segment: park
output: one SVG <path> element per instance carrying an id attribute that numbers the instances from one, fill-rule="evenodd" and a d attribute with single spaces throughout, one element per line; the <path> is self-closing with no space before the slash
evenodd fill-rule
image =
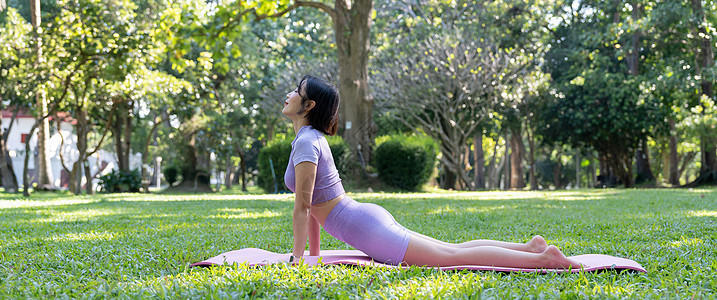
<path id="1" fill-rule="evenodd" d="M 0 298 L 619 298 L 714 298 L 717 282 L 717 106 L 714 93 L 717 3 L 709 0 L 671 1 L 563 1 L 517 0 L 476 1 L 340 0 L 330 1 L 0 0 Z M 303 249 L 352 250 L 360 247 L 334 234 L 317 215 L 319 182 L 334 175 L 335 197 L 324 200 L 331 205 L 355 201 L 383 209 L 403 227 L 450 244 L 483 239 L 525 244 L 538 234 L 569 257 L 595 253 L 639 262 L 646 272 L 616 269 L 566 272 L 445 271 L 419 264 L 404 267 L 333 265 L 309 266 L 300 262 Z M 255 266 L 240 264 L 202 268 L 189 266 L 228 251 L 256 248 L 287 255 L 287 262 Z M 303 129 L 317 131 L 318 160 L 295 160 Z M 324 126 L 314 123 L 329 92 L 340 95 Z M 415 250 L 413 242 L 406 250 L 406 264 Z M 329 87 L 317 94 L 316 83 Z M 320 237 L 312 235 L 314 221 Z"/>

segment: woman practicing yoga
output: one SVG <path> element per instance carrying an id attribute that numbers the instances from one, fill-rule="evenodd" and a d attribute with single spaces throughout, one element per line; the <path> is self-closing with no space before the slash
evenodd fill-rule
<path id="1" fill-rule="evenodd" d="M 320 250 L 320 225 L 331 235 L 365 253 L 377 261 L 395 265 L 403 263 L 410 265 L 429 266 L 478 265 L 501 267 L 532 268 L 581 268 L 580 264 L 568 258 L 555 246 L 548 246 L 542 236 L 535 236 L 526 244 L 486 240 L 475 240 L 457 244 L 440 241 L 409 230 L 398 224 L 389 212 L 376 204 L 360 203 L 348 197 L 345 193 L 331 154 L 330 149 L 324 135 L 332 135 L 336 133 L 338 123 L 339 95 L 334 86 L 316 77 L 303 76 L 296 89 L 287 94 L 282 113 L 292 121 L 296 136 L 292 144 L 292 151 L 284 179 L 286 184 L 295 194 L 293 217 L 293 254 L 288 262 L 296 262 L 303 257 L 308 237 L 310 255 L 318 257 Z"/>

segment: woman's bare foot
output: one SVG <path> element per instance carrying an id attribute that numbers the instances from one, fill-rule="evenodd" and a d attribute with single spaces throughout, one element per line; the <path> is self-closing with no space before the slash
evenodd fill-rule
<path id="1" fill-rule="evenodd" d="M 566 269 L 570 268 L 575 269 L 579 269 L 583 266 L 578 262 L 574 260 L 568 258 L 563 254 L 559 248 L 553 245 L 551 245 L 546 247 L 545 251 L 541 254 L 546 258 L 546 268 L 562 269 Z"/>
<path id="2" fill-rule="evenodd" d="M 546 249 L 548 246 L 545 240 L 542 236 L 538 235 L 536 235 L 528 242 L 526 244 L 528 248 L 528 252 L 537 253 L 543 253 Z"/>

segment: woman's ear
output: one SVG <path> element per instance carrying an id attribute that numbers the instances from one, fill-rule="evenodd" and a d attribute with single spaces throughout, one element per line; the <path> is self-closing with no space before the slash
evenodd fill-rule
<path id="1" fill-rule="evenodd" d="M 305 111 L 309 111 L 315 107 L 316 106 L 316 102 L 314 100 L 310 100 L 308 101 L 307 102 L 305 107 Z"/>

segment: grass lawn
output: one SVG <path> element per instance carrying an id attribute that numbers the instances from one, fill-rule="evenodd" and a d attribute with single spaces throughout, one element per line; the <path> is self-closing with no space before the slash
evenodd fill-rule
<path id="1" fill-rule="evenodd" d="M 457 242 L 478 238 L 521 242 L 538 233 L 570 255 L 600 253 L 630 258 L 642 264 L 650 273 L 609 272 L 578 274 L 539 274 L 480 272 L 446 272 L 417 268 L 399 271 L 380 268 L 329 266 L 314 268 L 275 266 L 252 268 L 241 266 L 189 270 L 188 265 L 230 250 L 254 247 L 285 253 L 291 251 L 291 195 L 257 195 L 201 194 L 197 195 L 123 194 L 84 196 L 37 194 L 28 199 L 0 193 L 0 298 L 242 298 L 246 297 L 335 298 L 478 298 L 715 298 L 717 286 L 717 189 L 707 189 L 588 190 L 544 192 L 448 192 L 405 194 L 351 194 L 356 200 L 384 205 L 406 227 L 443 240 Z M 323 232 L 322 249 L 351 249 Z"/>

